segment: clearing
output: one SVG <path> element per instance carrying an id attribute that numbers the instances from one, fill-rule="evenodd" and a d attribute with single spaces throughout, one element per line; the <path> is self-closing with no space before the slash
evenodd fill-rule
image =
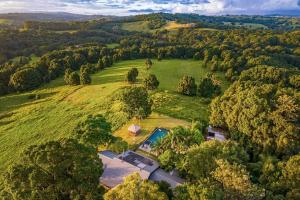
<path id="1" fill-rule="evenodd" d="M 130 68 L 137 67 L 140 73 L 138 78 L 140 83 L 147 73 L 152 73 L 156 74 L 161 84 L 158 90 L 151 92 L 155 103 L 154 108 L 154 112 L 168 116 L 186 120 L 199 119 L 207 120 L 209 114 L 207 110 L 209 102 L 199 97 L 189 97 L 180 95 L 175 92 L 179 78 L 185 75 L 193 75 L 198 81 L 201 77 L 205 76 L 208 70 L 202 67 L 202 61 L 186 60 L 167 60 L 159 61 L 153 60 L 154 64 L 150 70 L 146 72 L 145 59 L 118 62 L 111 67 L 102 71 L 92 75 L 92 84 L 87 86 L 65 86 L 62 77 L 51 82 L 38 89 L 31 92 L 10 94 L 5 96 L 0 96 L 0 171 L 2 171 L 9 165 L 18 160 L 21 152 L 31 145 L 43 143 L 48 141 L 70 136 L 72 131 L 77 124 L 89 114 L 100 114 L 104 112 L 103 104 L 112 93 L 121 87 L 128 85 L 124 80 L 124 76 Z M 164 122 L 159 126 L 167 127 L 167 120 L 171 124 L 177 124 L 176 119 L 164 117 Z M 226 81 L 225 83 L 223 74 L 216 74 L 222 81 L 223 89 L 229 85 Z M 41 99 L 29 99 L 29 94 L 39 94 Z M 156 122 L 150 118 L 148 131 L 150 131 Z M 148 125 L 142 125 L 146 128 Z"/>

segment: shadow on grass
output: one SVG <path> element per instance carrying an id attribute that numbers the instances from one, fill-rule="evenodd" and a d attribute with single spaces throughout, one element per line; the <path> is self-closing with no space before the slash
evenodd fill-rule
<path id="1" fill-rule="evenodd" d="M 19 108 L 30 105 L 36 104 L 50 100 L 46 98 L 48 98 L 56 94 L 58 92 L 47 92 L 45 93 L 30 93 L 14 94 L 2 97 L 1 99 L 0 97 L 0 101 L 2 105 L 0 112 L 10 111 L 10 110 Z M 33 94 L 39 95 L 39 99 L 30 99 L 30 96 Z"/>

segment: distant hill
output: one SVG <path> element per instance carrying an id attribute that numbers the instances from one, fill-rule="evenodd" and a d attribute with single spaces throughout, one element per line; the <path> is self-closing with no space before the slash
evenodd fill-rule
<path id="1" fill-rule="evenodd" d="M 280 16 L 295 17 L 300 17 L 300 10 L 275 10 L 277 11 L 273 11 L 269 14 L 267 15 L 270 16 Z"/>
<path id="2" fill-rule="evenodd" d="M 19 26 L 23 24 L 23 22 L 28 21 L 84 21 L 100 19 L 106 19 L 110 20 L 114 19 L 118 19 L 119 17 L 112 16 L 94 15 L 86 15 L 76 14 L 61 12 L 54 12 L 50 13 L 16 13 L 0 14 L 0 19 L 10 20 L 9 21 L 13 24 L 11 25 Z"/>

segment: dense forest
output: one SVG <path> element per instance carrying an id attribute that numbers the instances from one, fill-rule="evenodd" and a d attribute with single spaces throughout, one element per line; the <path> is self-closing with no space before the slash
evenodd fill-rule
<path id="1" fill-rule="evenodd" d="M 66 85 L 87 85 L 92 83 L 91 74 L 104 71 L 123 61 L 143 59 L 148 71 L 152 68 L 153 63 L 172 59 L 191 60 L 204 63 L 202 67 L 211 72 L 198 83 L 194 78 L 198 75 L 182 77 L 176 86 L 178 94 L 190 98 L 197 96 L 209 101 L 209 121 L 194 120 L 189 127 L 174 127 L 164 139 L 156 143 L 152 153 L 156 157 L 162 168 L 168 171 L 177 170 L 186 183 L 172 190 L 166 183 L 141 180 L 137 174 L 127 177 L 123 184 L 109 191 L 98 185 L 98 178 L 103 172 L 103 167 L 95 152 L 99 146 L 121 153 L 125 149 L 133 148 L 124 139 L 112 135 L 113 131 L 134 117 L 140 120 L 147 118 L 152 112 L 153 108 L 152 92 L 157 89 L 161 81 L 154 74 L 149 74 L 143 81 L 142 86 L 138 85 L 139 70 L 131 67 L 124 80 L 130 85 L 114 93 L 105 103 L 106 112 L 88 117 L 82 122 L 78 124 L 72 133 L 73 137 L 31 146 L 22 153 L 22 162 L 11 165 L 3 175 L 3 183 L 0 187 L 2 199 L 129 199 L 125 196 L 136 195 L 137 199 L 173 199 L 177 200 L 220 199 L 249 199 L 253 200 L 268 199 L 300 199 L 300 18 L 249 16 L 226 16 L 212 17 L 189 14 L 166 14 L 162 13 L 121 18 L 112 18 L 70 21 L 40 21 L 33 20 L 25 21 L 20 25 L 6 26 L 0 30 L 0 96 L 32 91 L 52 81 L 63 77 Z M 204 140 L 208 124 L 226 131 L 226 142 Z M 147 22 L 150 32 L 127 31 L 122 28 L 125 23 Z M 173 30 L 163 29 L 170 20 L 180 24 L 194 24 L 190 27 Z M 219 81 L 214 76 L 218 73 L 223 74 L 230 85 L 226 90 L 222 91 Z M 265 27 L 250 28 L 242 25 L 246 23 L 260 24 Z"/>

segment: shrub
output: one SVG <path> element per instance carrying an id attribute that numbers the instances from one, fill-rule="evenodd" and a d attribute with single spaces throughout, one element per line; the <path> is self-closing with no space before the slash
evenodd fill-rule
<path id="1" fill-rule="evenodd" d="M 138 72 L 137 68 L 133 68 L 129 70 L 126 76 L 126 80 L 130 83 L 132 83 L 136 82 L 137 78 L 139 72 Z"/>
<path id="2" fill-rule="evenodd" d="M 153 90 L 158 88 L 159 84 L 159 82 L 156 76 L 152 74 L 149 75 L 149 76 L 144 79 L 144 86 L 149 90 Z"/>

